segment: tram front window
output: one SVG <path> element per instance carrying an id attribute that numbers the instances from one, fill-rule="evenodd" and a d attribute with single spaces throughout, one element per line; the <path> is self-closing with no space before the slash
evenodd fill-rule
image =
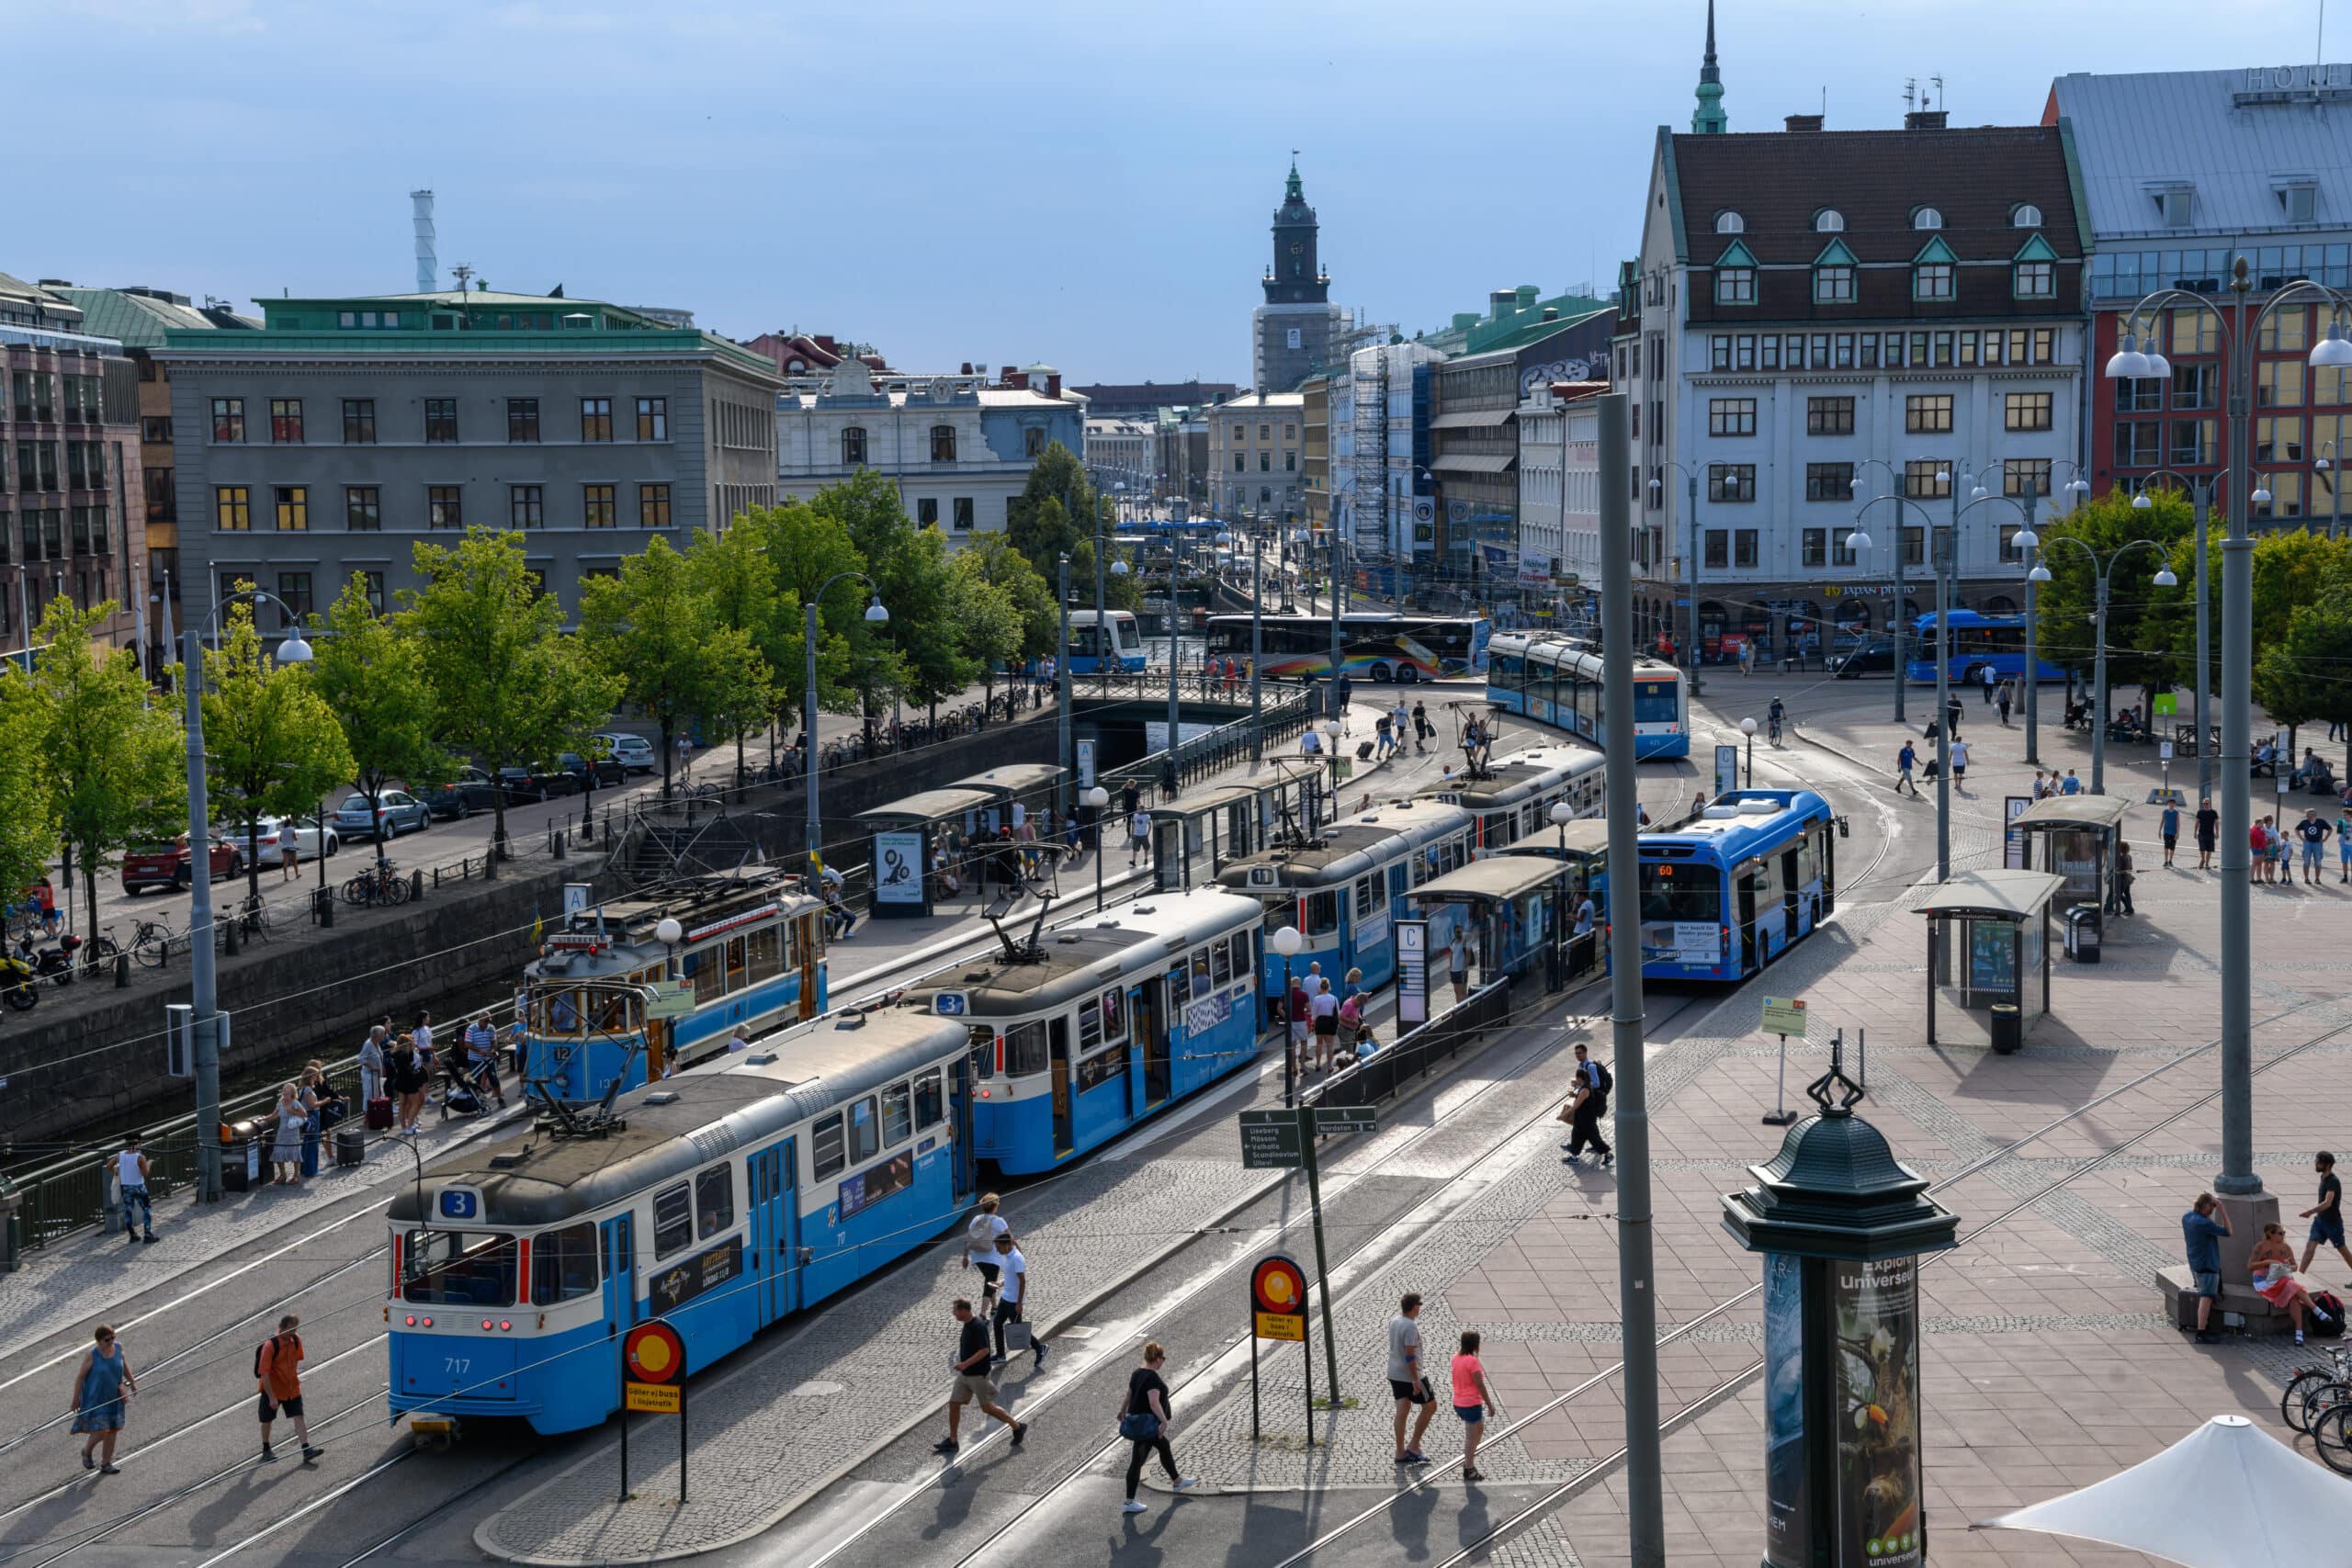
<path id="1" fill-rule="evenodd" d="M 541 988 L 531 997 L 531 1026 L 534 1032 L 542 1036 L 577 1035 L 582 1029 L 582 1014 L 577 990 L 568 987 L 560 989 Z"/>
<path id="2" fill-rule="evenodd" d="M 499 1234 L 412 1229 L 405 1237 L 403 1300 L 413 1303 L 484 1307 L 512 1305 L 514 1299 L 517 1262 L 514 1237 Z"/>
<path id="3" fill-rule="evenodd" d="M 1639 866 L 1640 919 L 1646 921 L 1698 922 L 1720 924 L 1722 913 L 1720 874 L 1712 867 L 1700 864 L 1673 865 L 1645 863 Z"/>
<path id="4" fill-rule="evenodd" d="M 1305 934 L 1310 937 L 1329 936 L 1339 930 L 1338 906 L 1335 894 L 1329 890 L 1309 895 L 1306 900 L 1307 928 Z"/>
<path id="5" fill-rule="evenodd" d="M 548 1306 L 595 1292 L 600 1282 L 600 1252 L 596 1224 L 583 1222 L 560 1229 L 542 1233 L 535 1237 L 531 1254 L 532 1305 Z"/>

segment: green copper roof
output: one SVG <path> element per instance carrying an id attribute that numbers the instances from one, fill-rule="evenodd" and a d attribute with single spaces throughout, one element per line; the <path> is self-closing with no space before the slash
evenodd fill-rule
<path id="1" fill-rule="evenodd" d="M 129 347 L 152 348 L 163 346 L 167 331 L 178 330 L 210 332 L 222 329 L 195 307 L 168 299 L 116 289 L 60 287 L 51 290 L 72 301 L 85 312 L 85 330 L 97 335 L 114 338 Z M 248 318 L 232 318 L 247 326 L 258 327 L 260 323 Z"/>

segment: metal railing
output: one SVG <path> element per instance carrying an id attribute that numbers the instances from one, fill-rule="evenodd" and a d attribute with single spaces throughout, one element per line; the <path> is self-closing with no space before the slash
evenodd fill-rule
<path id="1" fill-rule="evenodd" d="M 1468 996 L 1464 1001 L 1399 1036 L 1396 1041 L 1300 1094 L 1302 1103 L 1340 1107 L 1368 1107 L 1391 1098 L 1426 1076 L 1436 1065 L 1457 1055 L 1464 1046 L 1488 1031 L 1514 1021 L 1511 996 L 1516 981 L 1542 985 L 1540 971 L 1520 975 L 1500 976 Z"/>

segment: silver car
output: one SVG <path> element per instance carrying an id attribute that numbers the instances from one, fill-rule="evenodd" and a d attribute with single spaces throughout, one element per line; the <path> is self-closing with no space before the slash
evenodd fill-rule
<path id="1" fill-rule="evenodd" d="M 424 804 L 401 790 L 385 790 L 372 814 L 368 797 L 358 794 L 352 795 L 332 815 L 329 825 L 341 836 L 388 840 L 404 832 L 423 830 L 430 824 L 430 813 Z"/>
<path id="2" fill-rule="evenodd" d="M 643 737 L 630 733 L 605 732 L 592 738 L 603 744 L 608 753 L 630 773 L 650 773 L 658 771 L 659 760 L 652 744 Z"/>

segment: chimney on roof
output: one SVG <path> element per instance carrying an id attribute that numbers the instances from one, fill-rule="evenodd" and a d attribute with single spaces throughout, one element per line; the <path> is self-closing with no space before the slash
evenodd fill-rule
<path id="1" fill-rule="evenodd" d="M 1906 112 L 1905 118 L 1905 130 L 1943 130 L 1947 128 L 1947 111 L 1941 108 L 1930 109 L 1918 109 Z"/>
<path id="2" fill-rule="evenodd" d="M 1541 319 L 1544 321 L 1554 321 L 1559 318 L 1559 311 L 1557 307 L 1552 306 L 1546 306 L 1543 308 Z"/>
<path id="3" fill-rule="evenodd" d="M 1790 133 L 1807 132 L 1817 132 L 1823 130 L 1826 118 L 1822 113 L 1794 114 L 1786 116 L 1784 121 L 1785 130 Z"/>

